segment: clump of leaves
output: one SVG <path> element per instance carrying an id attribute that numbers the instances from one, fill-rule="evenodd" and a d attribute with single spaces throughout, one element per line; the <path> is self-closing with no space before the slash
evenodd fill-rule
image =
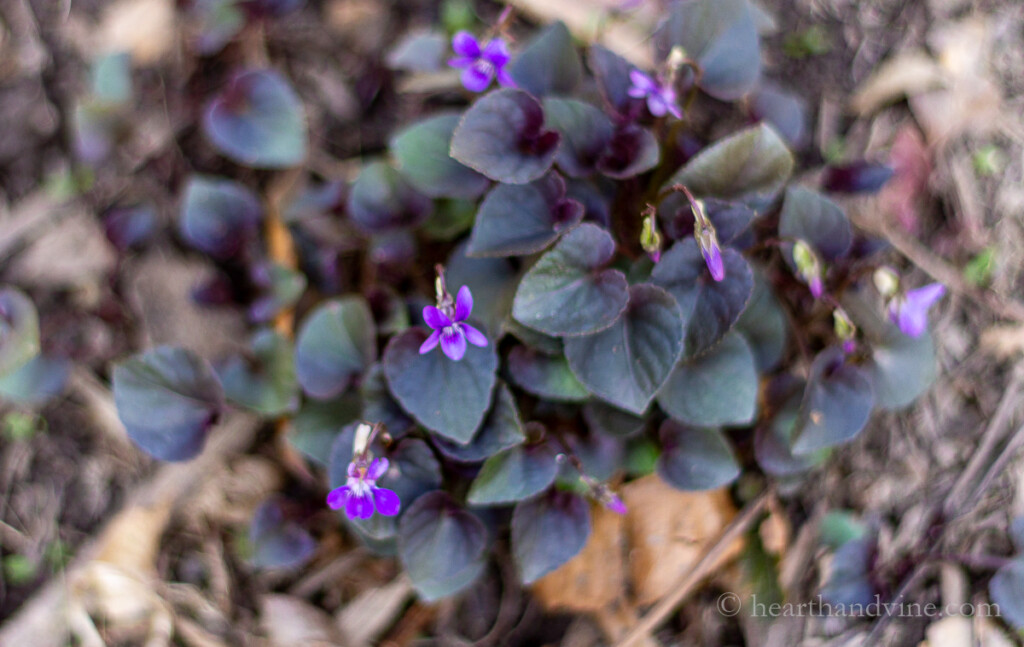
<path id="1" fill-rule="evenodd" d="M 655 471 L 676 489 L 696 490 L 725 487 L 750 470 L 795 482 L 863 430 L 875 409 L 905 407 L 927 388 L 935 372 L 927 316 L 942 286 L 911 286 L 871 253 L 878 247 L 853 228 L 840 206 L 818 187 L 789 185 L 795 163 L 791 149 L 805 138 L 804 112 L 799 99 L 763 79 L 755 15 L 746 0 L 699 0 L 675 5 L 653 37 L 658 69 L 643 70 L 598 44 L 581 53 L 563 24 L 550 25 L 514 49 L 498 24 L 489 34 L 456 34 L 452 65 L 461 71 L 468 105 L 426 113 L 394 134 L 387 155 L 367 159 L 351 186 L 313 185 L 266 211 L 249 173 L 234 179 L 194 176 L 185 183 L 179 231 L 184 242 L 218 261 L 233 284 L 221 294 L 247 301 L 256 329 L 246 352 L 231 358 L 203 358 L 180 348 L 157 348 L 127 359 L 112 372 L 116 405 L 131 438 L 157 459 L 186 460 L 197 455 L 223 410 L 234 405 L 271 419 L 292 418 L 289 441 L 325 474 L 324 504 L 372 549 L 398 556 L 422 598 L 432 600 L 462 592 L 483 573 L 496 541 L 508 541 L 522 582 L 535 582 L 574 557 L 590 535 L 592 503 L 627 513 L 615 490 L 622 481 Z M 279 72 L 247 68 L 230 77 L 203 114 L 202 129 L 213 148 L 236 163 L 263 170 L 301 166 L 309 147 L 301 99 Z M 313 551 L 308 537 L 277 501 L 261 509 L 252 531 L 257 565 L 299 565 Z M 260 225 L 282 215 L 299 252 L 298 270 L 277 266 L 264 255 Z M 727 116 L 721 102 L 747 98 L 756 122 L 701 147 L 707 132 L 697 115 Z M 832 173 L 830 190 L 864 193 L 885 183 L 886 169 L 862 164 Z M 261 326 L 297 314 L 297 338 Z"/>

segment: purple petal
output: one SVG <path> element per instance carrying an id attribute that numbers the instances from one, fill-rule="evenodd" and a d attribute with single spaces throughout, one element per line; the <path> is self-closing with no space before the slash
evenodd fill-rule
<path id="1" fill-rule="evenodd" d="M 423 319 L 429 327 L 436 330 L 450 326 L 452 322 L 439 308 L 432 306 L 428 306 L 423 309 Z"/>
<path id="2" fill-rule="evenodd" d="M 462 69 L 463 68 L 467 68 L 471 66 L 476 62 L 477 58 L 465 57 L 455 57 L 450 59 L 449 59 L 447 63 L 451 67 Z"/>
<path id="3" fill-rule="evenodd" d="M 716 246 L 709 250 L 701 250 L 705 260 L 707 267 L 713 278 L 716 282 L 722 281 L 725 275 L 725 271 L 720 249 Z"/>
<path id="4" fill-rule="evenodd" d="M 435 348 L 438 344 L 441 338 L 442 333 L 442 329 L 438 329 L 433 331 L 431 335 L 424 341 L 419 350 L 419 354 L 426 354 Z"/>
<path id="5" fill-rule="evenodd" d="M 490 62 L 497 68 L 501 68 L 505 66 L 509 59 L 509 54 L 507 46 L 503 39 L 497 38 L 490 41 L 483 50 L 481 57 Z"/>
<path id="6" fill-rule="evenodd" d="M 623 501 L 616 495 L 611 495 L 607 502 L 606 507 L 613 512 L 624 516 L 628 511 Z"/>
<path id="7" fill-rule="evenodd" d="M 442 350 L 448 357 L 454 361 L 458 361 L 462 359 L 465 354 L 467 346 L 465 337 L 461 331 L 455 329 L 451 329 L 451 333 L 447 331 L 442 334 L 440 343 Z"/>
<path id="8" fill-rule="evenodd" d="M 372 497 L 368 494 L 361 496 L 349 496 L 346 506 L 346 514 L 351 519 L 368 519 L 372 517 L 374 510 L 374 505 Z"/>
<path id="9" fill-rule="evenodd" d="M 518 87 L 513 79 L 504 68 L 499 68 L 497 72 L 497 79 L 499 83 L 502 87 L 513 88 Z"/>
<path id="10" fill-rule="evenodd" d="M 908 303 L 904 303 L 898 309 L 896 320 L 897 325 L 905 335 L 916 338 L 920 336 L 927 329 L 927 310 L 910 307 Z"/>
<path id="11" fill-rule="evenodd" d="M 452 50 L 457 54 L 461 56 L 475 59 L 481 55 L 481 51 L 478 40 L 470 33 L 466 31 L 460 31 L 454 35 L 452 42 Z"/>
<path id="12" fill-rule="evenodd" d="M 462 324 L 462 329 L 466 339 L 470 343 L 481 348 L 487 346 L 488 342 L 487 338 L 482 332 L 468 324 Z"/>
<path id="13" fill-rule="evenodd" d="M 387 516 L 392 516 L 397 515 L 400 510 L 401 504 L 399 496 L 394 492 L 388 489 L 380 488 L 374 488 L 373 495 L 377 511 L 382 515 Z"/>
<path id="14" fill-rule="evenodd" d="M 347 470 L 347 476 L 351 478 L 360 478 L 360 472 L 357 466 L 355 460 L 349 463 Z"/>
<path id="15" fill-rule="evenodd" d="M 482 92 L 487 89 L 493 79 L 494 75 L 493 67 L 482 67 L 477 64 L 475 64 L 462 72 L 461 79 L 464 87 L 472 92 Z"/>
<path id="16" fill-rule="evenodd" d="M 647 96 L 647 103 L 648 109 L 653 116 L 658 117 L 664 116 L 668 110 L 668 107 L 662 98 L 662 97 L 657 94 L 653 93 Z"/>
<path id="17" fill-rule="evenodd" d="M 815 299 L 819 299 L 823 296 L 824 289 L 822 280 L 818 277 L 814 277 L 809 284 L 810 291 L 815 298 Z"/>
<path id="18" fill-rule="evenodd" d="M 629 92 L 630 96 L 638 98 L 645 96 L 651 92 L 656 90 L 657 86 L 652 77 L 636 69 L 632 69 L 629 74 L 632 85 Z M 639 94 L 634 94 L 634 90 L 639 92 Z"/>
<path id="19" fill-rule="evenodd" d="M 462 286 L 457 294 L 454 320 L 457 322 L 465 321 L 471 314 L 473 306 L 473 298 L 468 286 Z"/>
<path id="20" fill-rule="evenodd" d="M 946 290 L 945 286 L 939 283 L 933 283 L 911 291 L 907 292 L 907 303 L 915 307 L 921 308 L 927 311 L 930 307 L 944 295 Z"/>
<path id="21" fill-rule="evenodd" d="M 350 488 L 347 485 L 336 488 L 329 493 L 327 497 L 327 503 L 330 508 L 334 510 L 338 510 L 345 506 L 348 500 Z"/>
<path id="22" fill-rule="evenodd" d="M 372 461 L 367 471 L 366 478 L 367 480 L 376 481 L 384 475 L 388 469 L 389 465 L 388 458 L 378 458 Z"/>

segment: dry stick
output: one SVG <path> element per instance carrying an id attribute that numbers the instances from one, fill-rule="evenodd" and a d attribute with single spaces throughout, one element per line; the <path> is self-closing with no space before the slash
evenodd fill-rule
<path id="1" fill-rule="evenodd" d="M 719 564 L 722 558 L 729 550 L 734 542 L 745 533 L 766 509 L 767 503 L 773 492 L 769 489 L 761 494 L 756 500 L 748 504 L 737 518 L 726 528 L 715 542 L 704 553 L 694 567 L 671 588 L 673 592 L 660 600 L 615 647 L 629 647 L 640 644 L 641 639 L 649 638 L 652 632 L 673 613 L 676 609 Z"/>
<path id="2" fill-rule="evenodd" d="M 974 481 L 983 468 L 992 459 L 991 455 L 996 449 L 1003 437 L 1018 403 L 1018 397 L 1024 381 L 1024 369 L 1017 368 L 985 430 L 980 446 L 973 454 L 971 459 L 951 490 L 944 506 L 944 511 L 947 517 L 955 510 L 964 508 L 967 489 Z"/>

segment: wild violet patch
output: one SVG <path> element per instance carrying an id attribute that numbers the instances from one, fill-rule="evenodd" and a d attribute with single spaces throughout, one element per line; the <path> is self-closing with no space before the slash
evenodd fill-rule
<path id="1" fill-rule="evenodd" d="M 653 37 L 653 65 L 644 70 L 600 44 L 582 50 L 560 22 L 514 39 L 504 23 L 406 46 L 428 46 L 435 66 L 449 56 L 459 84 L 438 100 L 409 101 L 414 116 L 346 177 L 305 178 L 311 145 L 301 87 L 274 66 L 231 70 L 207 102 L 200 130 L 222 177 L 197 173 L 183 178 L 177 228 L 181 242 L 217 263 L 218 274 L 195 293 L 202 304 L 240 305 L 249 313 L 253 335 L 228 356 L 204 358 L 182 348 L 159 347 L 126 359 L 113 369 L 114 400 L 130 439 L 161 461 L 194 459 L 229 407 L 279 422 L 289 445 L 322 482 L 314 505 L 375 552 L 397 556 L 420 597 L 431 602 L 467 590 L 487 571 L 497 542 L 506 542 L 521 583 L 532 583 L 563 566 L 587 544 L 595 505 L 629 515 L 618 490 L 625 480 L 652 473 L 681 491 L 721 488 L 749 475 L 795 482 L 864 430 L 874 410 L 904 408 L 926 391 L 936 372 L 929 320 L 940 310 L 944 288 L 892 270 L 874 242 L 851 224 L 836 194 L 872 193 L 886 182 L 890 169 L 865 161 L 827 168 L 821 186 L 792 182 L 807 112 L 799 99 L 764 77 L 754 13 L 746 0 L 697 0 L 674 4 Z M 0 393 L 12 374 L 42 393 L 59 388 L 63 367 L 40 354 L 36 313 L 24 294 L 0 291 Z M 312 556 L 316 539 L 287 501 L 275 498 L 261 506 L 251 530 L 255 567 L 298 567 Z M 286 12 L 290 3 L 207 2 L 193 8 L 207 52 L 213 54 L 247 25 Z M 131 99 L 129 70 L 113 60 L 97 65 L 96 126 L 78 132 L 103 155 L 113 154 L 119 106 Z M 151 212 L 124 209 L 108 216 L 108 234 L 122 250 L 145 244 L 154 226 Z M 854 561 L 850 591 L 831 583 L 836 597 L 861 595 L 868 539 L 841 547 Z M 275 227 L 283 228 L 296 253 L 282 260 Z M 298 179 L 282 196 L 276 181 L 290 172 Z M 708 141 L 732 123 L 753 124 Z M 723 103 L 747 98 L 740 110 Z"/>

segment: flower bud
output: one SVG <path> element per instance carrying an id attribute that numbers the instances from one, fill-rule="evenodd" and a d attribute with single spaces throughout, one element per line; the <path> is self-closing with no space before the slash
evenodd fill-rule
<path id="1" fill-rule="evenodd" d="M 660 260 L 662 245 L 662 237 L 658 231 L 655 221 L 655 216 L 652 210 L 645 216 L 642 223 L 642 228 L 640 236 L 640 242 L 643 249 L 652 259 L 656 263 Z"/>
<path id="2" fill-rule="evenodd" d="M 836 335 L 840 340 L 845 342 L 852 339 L 856 334 L 857 328 L 843 308 L 838 307 L 833 311 L 834 325 L 834 331 Z"/>
<path id="3" fill-rule="evenodd" d="M 873 281 L 878 291 L 884 299 L 891 299 L 899 290 L 900 286 L 900 280 L 898 275 L 895 271 L 888 267 L 880 267 L 873 273 Z"/>
<path id="4" fill-rule="evenodd" d="M 808 286 L 812 294 L 816 299 L 821 297 L 824 292 L 822 263 L 812 248 L 804 240 L 798 240 L 794 245 L 792 254 L 799 276 Z"/>
<path id="5" fill-rule="evenodd" d="M 374 427 L 366 423 L 360 423 L 356 430 L 355 437 L 353 443 L 353 456 L 359 456 L 366 453 L 369 445 L 369 440 Z"/>

